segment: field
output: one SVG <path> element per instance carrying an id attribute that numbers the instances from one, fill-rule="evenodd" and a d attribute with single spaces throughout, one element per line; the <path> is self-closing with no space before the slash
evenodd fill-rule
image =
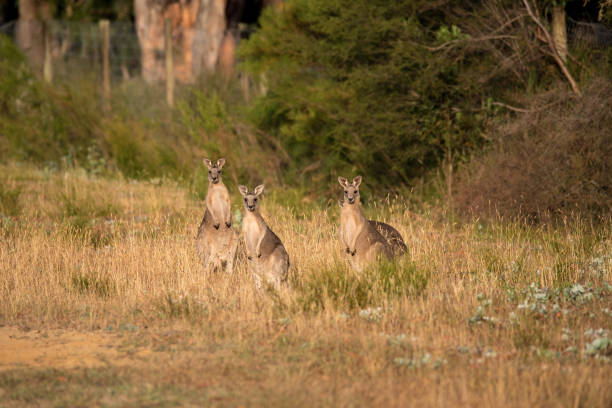
<path id="1" fill-rule="evenodd" d="M 51 171 L 17 164 L 0 166 L 0 399 L 2 407 L 39 406 L 415 406 L 612 407 L 612 285 L 612 219 L 596 225 L 572 218 L 554 228 L 509 222 L 458 222 L 438 207 L 409 204 L 404 196 L 373 202 L 366 207 L 368 216 L 391 223 L 403 234 L 409 254 L 397 262 L 379 265 L 358 277 L 347 268 L 337 236 L 339 210 L 335 199 L 324 205 L 286 199 L 279 189 L 264 193 L 261 213 L 284 243 L 291 258 L 290 288 L 280 293 L 257 293 L 245 268 L 244 250 L 239 250 L 234 276 L 205 274 L 194 251 L 194 238 L 205 207 L 180 185 L 165 179 L 137 182 L 119 178 L 96 178 L 81 170 Z M 241 210 L 237 191 L 231 191 L 234 211 Z"/>

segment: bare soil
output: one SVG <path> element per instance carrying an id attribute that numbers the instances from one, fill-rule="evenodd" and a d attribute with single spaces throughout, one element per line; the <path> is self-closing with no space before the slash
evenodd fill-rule
<path id="1" fill-rule="evenodd" d="M 127 353 L 121 347 L 121 340 L 117 335 L 103 332 L 82 332 L 66 330 L 45 330 L 27 331 L 14 327 L 0 327 L 0 371 L 18 368 L 57 368 L 98 367 L 108 365 L 123 365 L 132 364 L 152 353 L 150 349 L 140 347 Z"/>

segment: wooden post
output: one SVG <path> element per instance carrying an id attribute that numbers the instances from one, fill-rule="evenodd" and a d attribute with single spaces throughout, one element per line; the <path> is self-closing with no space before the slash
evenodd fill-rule
<path id="1" fill-rule="evenodd" d="M 166 97 L 168 106 L 173 107 L 174 105 L 174 87 L 175 83 L 173 61 L 173 53 L 172 40 L 171 23 L 170 19 L 165 19 L 164 23 L 165 33 L 165 50 L 166 84 Z"/>
<path id="2" fill-rule="evenodd" d="M 51 28 L 49 20 L 45 20 L 42 25 L 43 29 L 44 49 L 43 72 L 43 77 L 46 83 L 52 83 L 53 72 L 52 67 L 52 57 L 51 46 L 52 48 L 51 39 Z"/>
<path id="3" fill-rule="evenodd" d="M 101 38 L 102 71 L 102 80 L 103 102 L 103 108 L 105 112 L 110 112 L 110 95 L 111 91 L 110 84 L 110 28 L 108 20 L 101 20 L 99 23 L 100 34 Z"/>
<path id="4" fill-rule="evenodd" d="M 88 36 L 87 30 L 89 29 L 86 25 L 86 23 L 81 23 L 80 25 L 81 47 L 81 58 L 85 59 L 88 55 L 88 40 L 89 34 Z"/>
<path id="5" fill-rule="evenodd" d="M 245 102 L 248 103 L 250 102 L 250 75 L 249 75 L 244 71 L 240 73 L 240 86 L 242 90 L 243 96 Z"/>

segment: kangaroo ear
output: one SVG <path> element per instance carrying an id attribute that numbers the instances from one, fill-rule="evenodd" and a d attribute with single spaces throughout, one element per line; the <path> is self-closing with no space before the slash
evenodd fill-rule
<path id="1" fill-rule="evenodd" d="M 347 187 L 347 183 L 348 183 L 346 178 L 342 177 L 338 177 L 338 181 L 341 186 L 345 188 Z"/>
<path id="2" fill-rule="evenodd" d="M 264 184 L 258 185 L 260 186 L 255 187 L 254 192 L 257 196 L 261 194 L 264 190 Z"/>
<path id="3" fill-rule="evenodd" d="M 246 196 L 248 193 L 248 188 L 246 186 L 242 185 L 238 185 L 238 189 L 242 196 Z"/>
<path id="4" fill-rule="evenodd" d="M 212 163 L 210 159 L 205 158 L 204 157 L 203 162 L 208 168 L 211 168 L 212 167 Z"/>
<path id="5" fill-rule="evenodd" d="M 362 176 L 356 176 L 353 180 L 353 184 L 355 188 L 358 188 L 362 181 Z"/>
<path id="6" fill-rule="evenodd" d="M 217 160 L 217 166 L 220 170 L 222 168 L 225 163 L 225 159 L 223 158 L 219 158 L 221 159 Z"/>

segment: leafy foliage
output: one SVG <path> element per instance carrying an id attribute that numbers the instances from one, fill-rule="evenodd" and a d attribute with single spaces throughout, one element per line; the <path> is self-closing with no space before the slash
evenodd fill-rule
<path id="1" fill-rule="evenodd" d="M 42 84 L 35 77 L 25 59 L 7 37 L 0 36 L 0 132 L 4 137 L 0 139 L 0 151 L 5 159 L 10 157 L 22 160 L 31 160 L 40 162 L 57 161 L 61 158 L 67 161 L 85 157 L 86 147 L 99 133 L 100 119 L 92 109 L 91 98 L 78 98 L 72 93 L 61 93 Z"/>
<path id="2" fill-rule="evenodd" d="M 332 179 L 336 171 L 364 174 L 387 187 L 408 181 L 438 164 L 448 149 L 463 152 L 482 144 L 481 128 L 486 116 L 480 113 L 464 115 L 463 110 L 481 101 L 480 91 L 470 83 L 459 81 L 464 64 L 461 60 L 451 61 L 446 54 L 434 53 L 427 47 L 448 39 L 467 38 L 457 26 L 444 27 L 444 15 L 423 1 L 406 0 L 398 2 L 355 0 L 295 0 L 287 2 L 283 12 L 268 10 L 261 17 L 261 28 L 240 50 L 252 70 L 263 73 L 269 86 L 268 94 L 259 101 L 252 111 L 252 118 L 259 127 L 278 136 L 292 158 L 290 176 L 314 167 L 318 170 L 313 179 Z"/>

